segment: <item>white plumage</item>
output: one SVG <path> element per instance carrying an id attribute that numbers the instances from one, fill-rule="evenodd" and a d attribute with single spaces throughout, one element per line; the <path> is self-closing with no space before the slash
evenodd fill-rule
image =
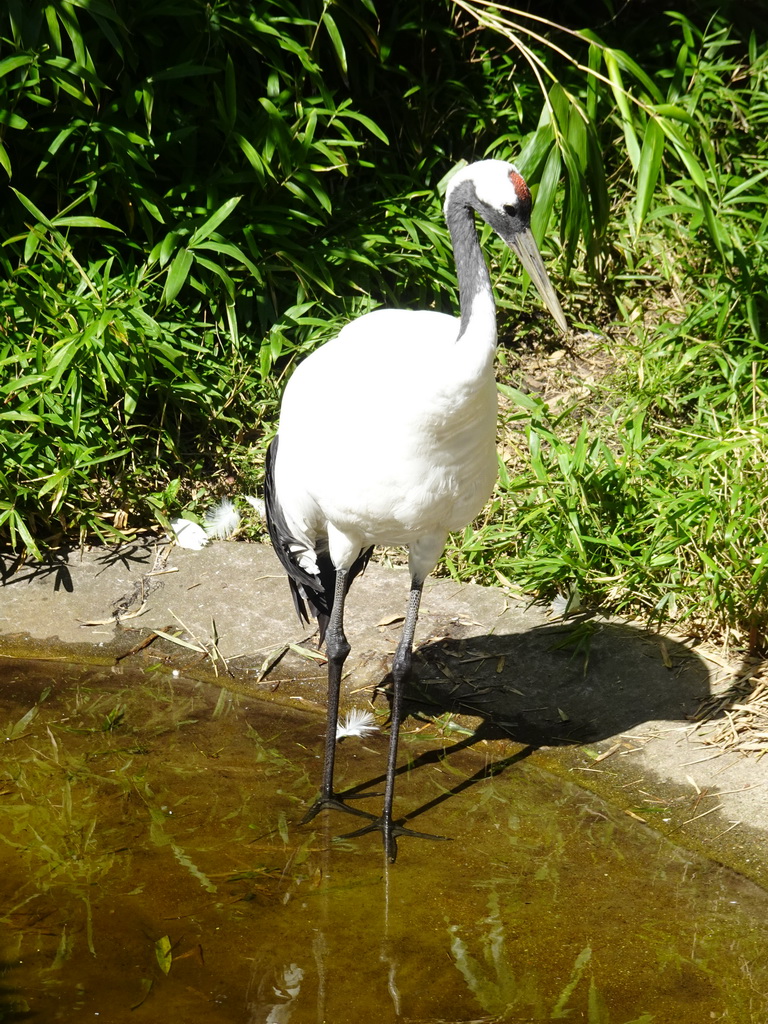
<path id="1" fill-rule="evenodd" d="M 275 549 L 287 570 L 298 613 L 306 620 L 308 608 L 319 620 L 329 656 L 329 704 L 322 794 L 305 821 L 326 806 L 371 817 L 369 828 L 381 828 L 389 860 L 396 858 L 395 835 L 416 834 L 391 821 L 402 685 L 410 669 L 412 644 L 423 582 L 441 556 L 448 533 L 462 528 L 479 513 L 491 492 L 496 474 L 495 440 L 497 407 L 494 367 L 496 316 L 490 280 L 478 241 L 473 213 L 478 212 L 520 257 L 553 316 L 564 331 L 567 325 L 530 232 L 530 192 L 514 166 L 494 159 L 469 165 L 450 179 L 444 208 L 453 244 L 460 290 L 461 318 L 430 311 L 380 310 L 358 318 L 304 361 L 289 380 L 282 403 L 278 435 L 268 455 L 265 494 L 268 525 Z M 333 745 L 342 665 L 349 649 L 343 629 L 343 600 L 354 575 L 363 570 L 374 545 L 407 545 L 412 583 L 403 636 L 393 663 L 392 734 L 383 816 L 377 818 L 345 805 L 333 792 Z"/>
<path id="2" fill-rule="evenodd" d="M 448 532 L 465 526 L 481 509 L 495 481 L 496 388 L 490 358 L 487 367 L 466 367 L 477 355 L 456 343 L 457 319 L 430 311 L 381 310 L 360 318 L 300 365 L 288 384 L 281 411 L 278 456 L 275 467 L 275 485 L 302 568 L 316 572 L 316 542 L 329 531 L 330 556 L 336 568 L 350 566 L 362 548 L 372 545 L 408 545 L 418 564 L 414 566 L 424 577 L 434 568 Z M 421 538 L 435 538 L 426 551 L 414 543 Z"/>

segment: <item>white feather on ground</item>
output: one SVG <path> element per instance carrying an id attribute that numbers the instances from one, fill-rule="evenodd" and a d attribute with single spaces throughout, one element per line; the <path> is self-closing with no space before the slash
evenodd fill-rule
<path id="1" fill-rule="evenodd" d="M 567 595 L 557 594 L 550 604 L 550 610 L 552 614 L 566 618 L 567 616 L 575 614 L 582 610 L 582 605 L 581 596 L 578 588 L 575 584 L 571 586 Z"/>
<path id="2" fill-rule="evenodd" d="M 240 521 L 240 514 L 230 499 L 224 498 L 215 506 L 206 513 L 205 520 L 205 532 L 210 539 L 225 539 L 230 536 L 238 529 Z"/>
<path id="3" fill-rule="evenodd" d="M 265 508 L 265 504 L 263 499 L 249 495 L 242 495 L 242 497 L 254 510 L 259 517 L 263 520 L 266 518 Z"/>
<path id="4" fill-rule="evenodd" d="M 181 547 L 193 550 L 201 550 L 208 542 L 209 538 L 204 529 L 196 523 L 186 519 L 180 518 L 171 522 L 170 526 L 175 538 L 177 544 Z"/>
<path id="5" fill-rule="evenodd" d="M 363 737 L 369 733 L 377 732 L 378 727 L 375 723 L 375 717 L 372 712 L 359 709 L 352 709 L 343 720 L 339 719 L 336 729 L 336 742 L 346 737 Z"/>

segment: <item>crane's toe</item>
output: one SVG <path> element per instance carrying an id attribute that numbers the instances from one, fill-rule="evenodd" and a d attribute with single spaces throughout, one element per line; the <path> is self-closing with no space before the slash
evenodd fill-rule
<path id="1" fill-rule="evenodd" d="M 350 806 L 337 796 L 333 795 L 326 797 L 320 797 L 309 809 L 299 823 L 301 825 L 307 824 L 319 813 L 324 810 L 334 810 L 341 811 L 372 820 L 375 820 L 375 816 L 369 812 Z M 365 794 L 371 796 L 376 794 Z"/>
<path id="2" fill-rule="evenodd" d="M 385 853 L 389 862 L 394 863 L 397 856 L 397 837 L 406 836 L 437 841 L 452 841 L 450 837 L 425 833 L 407 828 L 402 825 L 380 816 L 372 820 L 368 825 L 339 837 L 344 839 L 356 838 L 375 830 L 381 830 Z"/>

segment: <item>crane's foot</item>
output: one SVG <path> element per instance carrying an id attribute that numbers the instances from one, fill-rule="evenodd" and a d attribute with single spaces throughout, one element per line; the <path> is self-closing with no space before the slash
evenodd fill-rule
<path id="1" fill-rule="evenodd" d="M 327 797 L 320 797 L 309 809 L 299 823 L 301 825 L 307 824 L 319 813 L 324 810 L 335 810 L 344 812 L 358 816 L 367 818 L 371 820 L 375 819 L 374 815 L 361 809 L 350 806 L 338 797 L 334 795 Z"/>
<path id="2" fill-rule="evenodd" d="M 375 818 L 367 825 L 357 830 L 338 837 L 345 839 L 359 837 L 372 831 L 381 830 L 386 857 L 390 863 L 394 863 L 397 856 L 397 837 L 406 836 L 437 841 L 452 841 L 450 837 L 425 833 L 409 829 L 403 826 L 382 817 Z"/>

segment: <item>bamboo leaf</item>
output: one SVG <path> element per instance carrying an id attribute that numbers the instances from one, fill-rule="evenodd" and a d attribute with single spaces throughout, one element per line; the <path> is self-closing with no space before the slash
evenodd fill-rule
<path id="1" fill-rule="evenodd" d="M 664 134 L 656 119 L 650 116 L 646 127 L 638 174 L 635 204 L 635 230 L 638 234 L 651 204 L 658 179 L 664 151 Z"/>
<path id="2" fill-rule="evenodd" d="M 599 141 L 594 126 L 590 125 L 587 137 L 588 146 L 586 179 L 590 195 L 592 210 L 592 232 L 595 243 L 599 249 L 599 239 L 603 236 L 608 226 L 610 214 L 610 202 L 606 177 L 606 169 Z"/>
<path id="3" fill-rule="evenodd" d="M 597 117 L 597 111 L 599 96 L 599 82 L 596 74 L 600 69 L 602 65 L 602 48 L 594 43 L 590 43 L 588 54 L 588 68 L 590 73 L 587 76 L 587 95 L 586 108 L 588 117 L 591 124 L 595 124 Z"/>
<path id="4" fill-rule="evenodd" d="M 516 164 L 526 179 L 535 180 L 535 176 L 539 173 L 539 169 L 548 160 L 554 141 L 554 130 L 550 122 L 546 121 L 527 137 L 516 160 Z"/>
<path id="5" fill-rule="evenodd" d="M 531 229 L 539 244 L 546 234 L 548 229 L 551 214 L 558 191 L 562 164 L 560 151 L 553 145 L 550 151 L 538 189 L 531 217 Z"/>
<path id="6" fill-rule="evenodd" d="M 202 225 L 195 230 L 189 242 L 190 249 L 194 249 L 198 244 L 206 239 L 215 232 L 219 225 L 226 220 L 242 199 L 242 196 L 234 196 L 221 205 Z"/>
<path id="7" fill-rule="evenodd" d="M 14 129 L 21 130 L 29 127 L 28 121 L 19 115 L 9 110 L 0 108 L 0 124 L 4 124 L 9 127 Z"/>
<path id="8" fill-rule="evenodd" d="M 25 208 L 40 223 L 49 228 L 53 227 L 51 222 L 34 203 L 15 188 L 11 187 L 14 193 Z"/>
<path id="9" fill-rule="evenodd" d="M 215 73 L 215 69 L 204 65 L 197 65 L 191 62 L 186 62 L 152 74 L 147 79 L 148 82 L 155 82 L 168 81 L 187 78 L 211 75 Z"/>
<path id="10" fill-rule="evenodd" d="M 347 60 L 345 48 L 338 27 L 326 7 L 323 11 L 321 20 L 329 35 L 337 62 L 344 75 L 347 76 Z"/>
<path id="11" fill-rule="evenodd" d="M 153 631 L 160 637 L 174 644 L 201 654 L 208 654 L 207 650 L 199 644 L 189 642 L 178 636 L 174 635 L 162 630 L 157 629 Z"/>
<path id="12" fill-rule="evenodd" d="M 5 739 L 8 741 L 17 739 L 25 733 L 39 713 L 39 706 L 34 705 L 16 722 L 6 731 Z"/>
<path id="13" fill-rule="evenodd" d="M 636 173 L 638 171 L 640 159 L 640 147 L 634 127 L 628 96 L 624 86 L 618 62 L 613 51 L 606 50 L 603 55 L 605 64 L 612 87 L 613 94 L 621 116 L 621 124 L 625 139 L 628 156 Z"/>
<path id="14" fill-rule="evenodd" d="M 33 63 L 35 58 L 31 55 L 27 54 L 19 54 L 6 58 L 0 61 L 0 77 L 4 76 L 20 67 L 27 66 Z"/>
<path id="15" fill-rule="evenodd" d="M 357 111 L 347 109 L 343 111 L 343 119 L 356 121 L 364 126 L 372 134 L 386 145 L 389 145 L 389 138 L 381 127 L 369 117 Z"/>
<path id="16" fill-rule="evenodd" d="M 181 248 L 170 264 L 163 293 L 163 303 L 167 305 L 174 300 L 186 281 L 193 263 L 193 254 L 186 248 Z"/>
<path id="17" fill-rule="evenodd" d="M 77 215 L 73 216 L 57 216 L 51 222 L 54 227 L 93 227 L 104 228 L 122 233 L 122 230 L 117 226 L 100 218 L 86 215 Z"/>

